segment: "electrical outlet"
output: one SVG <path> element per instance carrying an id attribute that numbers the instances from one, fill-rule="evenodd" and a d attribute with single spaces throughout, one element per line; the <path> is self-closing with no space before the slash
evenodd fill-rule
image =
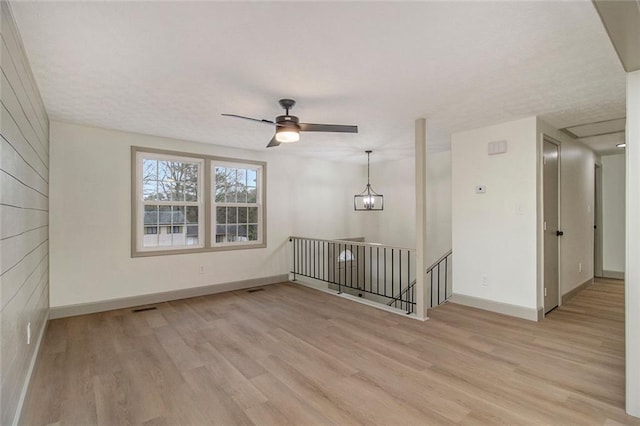
<path id="1" fill-rule="evenodd" d="M 31 341 L 31 322 L 28 322 L 27 327 L 27 345 L 30 345 Z"/>
<path id="2" fill-rule="evenodd" d="M 488 279 L 486 275 L 482 275 L 484 276 L 481 276 L 481 285 L 486 287 L 487 285 L 488 287 Z"/>

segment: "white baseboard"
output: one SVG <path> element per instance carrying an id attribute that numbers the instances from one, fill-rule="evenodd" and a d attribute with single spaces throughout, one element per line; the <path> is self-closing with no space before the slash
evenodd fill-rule
<path id="1" fill-rule="evenodd" d="M 481 309 L 506 315 L 533 321 L 539 321 L 542 317 L 542 310 L 537 310 L 533 308 L 529 308 L 486 299 L 479 298 L 471 296 L 454 293 L 449 300 L 450 303 L 454 303 L 462 305 Z"/>
<path id="2" fill-rule="evenodd" d="M 613 271 L 603 270 L 602 273 L 603 278 L 617 279 L 624 280 L 625 278 L 625 272 L 617 271 Z"/>
<path id="3" fill-rule="evenodd" d="M 585 289 L 590 286 L 594 284 L 594 278 L 590 278 L 583 283 L 579 285 L 575 288 L 562 295 L 562 304 L 565 304 L 567 302 L 579 292 Z"/>
<path id="4" fill-rule="evenodd" d="M 71 305 L 51 307 L 49 318 L 54 319 L 114 310 L 170 301 L 202 296 L 219 293 L 284 282 L 289 281 L 287 273 L 282 275 L 231 282 L 184 289 L 108 300 Z"/>
<path id="5" fill-rule="evenodd" d="M 16 411 L 12 425 L 17 426 L 24 413 L 23 412 L 24 403 L 28 393 L 34 369 L 42 348 L 42 343 L 48 327 L 48 319 L 45 319 L 44 325 L 42 327 L 36 343 L 36 347 L 34 351 L 20 395 L 16 409 Z"/>

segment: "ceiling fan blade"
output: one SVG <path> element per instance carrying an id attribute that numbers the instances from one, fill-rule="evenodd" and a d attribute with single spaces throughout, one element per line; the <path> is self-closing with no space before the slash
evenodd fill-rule
<path id="1" fill-rule="evenodd" d="M 239 118 L 254 121 L 272 125 L 275 125 L 276 123 L 272 121 L 264 119 L 258 119 L 239 115 L 233 114 L 229 114 L 223 113 L 222 116 L 226 116 Z"/>
<path id="2" fill-rule="evenodd" d="M 275 135 L 273 137 L 267 146 L 267 148 L 272 147 L 276 147 L 280 145 L 280 142 L 277 141 Z"/>
<path id="3" fill-rule="evenodd" d="M 326 132 L 356 133 L 358 133 L 358 125 L 347 125 L 325 124 L 299 123 L 300 130 L 303 131 Z"/>

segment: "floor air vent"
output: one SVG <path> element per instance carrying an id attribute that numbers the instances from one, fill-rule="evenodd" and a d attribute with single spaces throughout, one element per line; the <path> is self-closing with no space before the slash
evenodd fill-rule
<path id="1" fill-rule="evenodd" d="M 251 289 L 247 290 L 247 293 L 251 293 L 260 291 L 264 291 L 264 288 L 254 288 L 256 289 Z"/>
<path id="2" fill-rule="evenodd" d="M 145 307 L 137 308 L 132 310 L 132 313 L 144 312 L 145 311 L 155 310 L 158 308 L 154 306 L 151 307 Z"/>

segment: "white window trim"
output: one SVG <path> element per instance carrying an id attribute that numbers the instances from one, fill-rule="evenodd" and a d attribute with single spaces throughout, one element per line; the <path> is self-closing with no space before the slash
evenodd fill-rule
<path id="1" fill-rule="evenodd" d="M 263 238 L 264 238 L 263 228 L 264 224 L 264 216 L 263 197 L 264 187 L 263 182 L 264 166 L 259 164 L 235 161 L 233 162 L 221 160 L 212 160 L 210 166 L 210 173 L 212 185 L 211 192 L 211 224 L 210 235 L 212 247 L 231 247 L 254 246 L 259 246 L 264 244 Z M 258 240 L 254 241 L 238 242 L 215 242 L 217 220 L 216 219 L 216 206 L 225 207 L 258 207 Z M 256 169 L 256 186 L 257 192 L 256 199 L 256 203 L 239 203 L 215 202 L 215 188 L 214 186 L 215 167 L 225 167 L 250 169 Z"/>
<path id="2" fill-rule="evenodd" d="M 136 242 L 136 250 L 139 252 L 160 252 L 167 251 L 200 249 L 205 247 L 204 234 L 204 197 L 204 174 L 205 160 L 197 158 L 178 155 L 164 154 L 154 152 L 136 151 L 136 180 L 135 185 L 137 212 L 137 224 L 135 236 Z M 198 201 L 194 202 L 190 202 L 158 201 L 160 200 L 146 201 L 143 198 L 143 190 L 144 186 L 141 184 L 143 175 L 143 159 L 182 161 L 197 164 L 198 168 L 198 182 L 197 187 Z M 144 205 L 173 206 L 196 206 L 199 208 L 198 213 L 198 245 L 143 247 L 144 235 Z M 169 225 L 159 225 L 159 228 Z M 158 235 L 162 234 L 158 229 Z"/>
<path id="3" fill-rule="evenodd" d="M 131 257 L 141 257 L 221 251 L 267 248 L 267 162 L 221 157 L 135 146 L 131 146 Z M 137 160 L 142 156 L 146 158 L 156 158 L 182 160 L 190 162 L 200 162 L 198 174 L 199 213 L 198 222 L 198 245 L 170 247 L 170 246 L 139 248 L 144 238 L 144 210 L 142 202 L 143 193 L 142 178 L 142 161 Z M 259 241 L 247 242 L 215 243 L 214 199 L 213 190 L 215 185 L 212 181 L 214 164 L 250 168 L 259 167 L 262 172 L 258 174 L 257 181 L 258 199 L 260 203 L 258 226 Z M 240 206 L 247 207 L 247 203 L 236 203 Z M 159 206 L 162 202 L 157 201 L 153 203 Z"/>

